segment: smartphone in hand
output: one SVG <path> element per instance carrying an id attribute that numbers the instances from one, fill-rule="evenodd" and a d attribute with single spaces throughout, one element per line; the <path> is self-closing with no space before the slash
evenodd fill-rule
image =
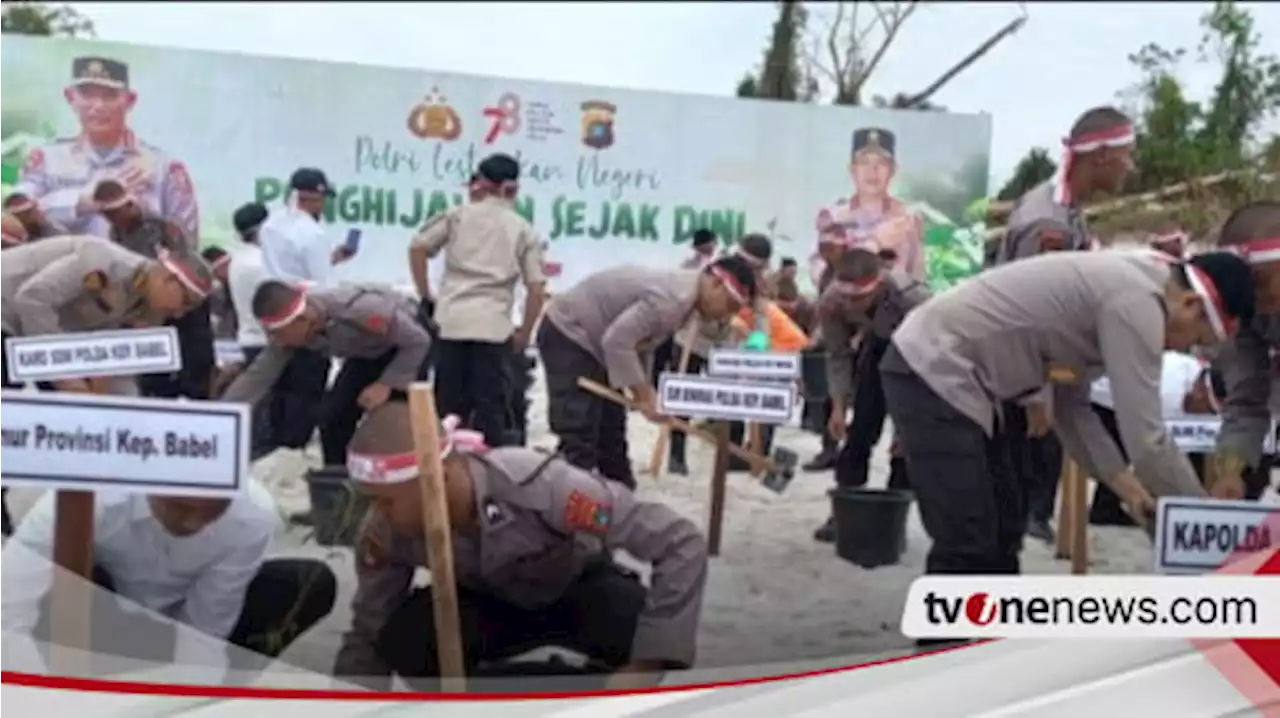
<path id="1" fill-rule="evenodd" d="M 358 251 L 363 231 L 357 228 L 351 228 L 348 232 L 343 245 L 344 253 L 349 256 L 355 255 Z"/>

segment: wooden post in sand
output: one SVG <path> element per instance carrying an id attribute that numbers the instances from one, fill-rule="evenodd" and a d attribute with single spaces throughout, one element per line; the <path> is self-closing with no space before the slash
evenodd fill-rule
<path id="1" fill-rule="evenodd" d="M 707 540 L 708 552 L 709 556 L 719 556 L 720 550 L 725 500 L 727 491 L 727 478 L 732 456 L 729 449 L 730 441 L 729 423 L 720 421 L 714 423 L 712 429 L 716 439 L 716 445 L 710 495 Z"/>
<path id="2" fill-rule="evenodd" d="M 466 691 L 464 654 L 460 628 L 456 580 L 453 561 L 452 534 L 448 511 L 443 471 L 438 417 L 432 387 L 423 381 L 412 384 L 409 392 L 410 414 L 415 448 L 419 462 L 419 476 L 423 505 L 425 538 L 430 569 L 436 648 L 443 690 L 451 693 Z"/>
<path id="3" fill-rule="evenodd" d="M 1077 463 L 1069 458 L 1065 458 L 1060 478 L 1058 531 L 1056 542 L 1056 558 L 1072 560 L 1072 574 L 1083 575 L 1088 573 L 1089 557 L 1087 536 L 1088 524 L 1087 493 L 1087 480 L 1082 474 Z"/>

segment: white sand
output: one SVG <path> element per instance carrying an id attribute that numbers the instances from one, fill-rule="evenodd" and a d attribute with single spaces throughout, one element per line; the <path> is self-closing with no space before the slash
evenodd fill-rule
<path id="1" fill-rule="evenodd" d="M 799 474 L 784 495 L 775 495 L 744 474 L 730 474 L 721 556 L 712 559 L 698 644 L 699 666 L 735 666 L 906 650 L 911 644 L 897 629 L 909 583 L 921 573 L 928 540 L 913 509 L 907 551 L 900 565 L 865 571 L 836 557 L 832 545 L 814 543 L 811 533 L 828 515 L 831 473 Z M 355 582 L 351 553 L 304 543 L 306 531 L 295 527 L 279 537 L 274 554 L 326 558 L 340 579 L 340 596 L 332 614 L 290 648 L 283 659 L 298 666 L 328 673 L 350 617 L 349 605 Z M 708 505 L 712 450 L 700 441 L 689 440 L 690 477 L 641 478 L 640 496 L 669 504 L 705 527 Z M 1152 567 L 1150 542 L 1136 529 L 1090 527 L 1090 544 L 1093 573 L 1148 573 Z M 285 514 L 308 507 L 303 471 L 319 463 L 317 448 L 304 452 L 282 450 L 254 465 L 255 476 L 270 487 Z M 1025 573 L 1066 573 L 1069 563 L 1054 560 L 1052 548 L 1029 538 L 1021 558 Z M 631 454 L 639 475 L 658 433 L 653 426 L 634 414 L 630 421 Z M 545 396 L 539 377 L 529 423 L 533 445 L 554 446 L 546 424 Z M 775 441 L 799 452 L 804 462 L 819 450 L 818 438 L 795 429 L 780 429 Z M 888 474 L 887 445 L 880 446 L 873 462 L 872 486 L 884 486 Z M 32 498 L 15 491 L 10 504 L 17 514 Z"/>

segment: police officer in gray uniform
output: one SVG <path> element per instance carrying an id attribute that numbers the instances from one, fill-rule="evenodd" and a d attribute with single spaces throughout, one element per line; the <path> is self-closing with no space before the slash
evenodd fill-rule
<path id="1" fill-rule="evenodd" d="M 1112 107 L 1097 107 L 1085 112 L 1075 123 L 1065 143 L 1066 156 L 1059 175 L 1035 187 L 1020 198 L 1012 212 L 996 258 L 998 265 L 1054 251 L 1087 251 L 1090 247 L 1090 234 L 1081 205 L 1101 193 L 1118 191 L 1132 168 L 1133 127 L 1130 118 Z M 1027 534 L 1046 541 L 1055 540 L 1051 524 L 1062 460 L 1062 446 L 1049 429 L 1052 407 L 1045 403 L 1030 401 L 1027 407 L 1008 402 L 1002 409 L 1008 434 L 1009 457 L 1005 468 L 1020 477 L 1025 488 L 1028 511 Z"/>
<path id="2" fill-rule="evenodd" d="M 199 238 L 187 234 L 178 224 L 154 214 L 148 214 L 122 184 L 114 181 L 103 181 L 95 188 L 93 197 L 110 226 L 110 239 L 132 251 L 154 259 L 162 253 L 198 253 Z M 139 387 L 144 395 L 169 398 L 183 396 L 194 399 L 208 399 L 216 366 L 213 331 L 209 303 L 205 303 L 172 322 L 178 333 L 183 366 L 176 375 L 164 374 L 139 376 Z"/>
<path id="3" fill-rule="evenodd" d="M 416 302 L 392 290 L 352 287 L 308 291 L 271 279 L 261 284 L 254 294 L 252 311 L 268 334 L 269 344 L 226 389 L 222 401 L 256 404 L 269 393 L 286 368 L 295 349 L 304 348 L 345 361 L 323 400 L 319 413 L 322 453 L 325 467 L 345 465 L 347 445 L 363 412 L 378 407 L 393 396 L 402 396 L 411 383 L 425 378 L 425 364 L 432 339 L 418 319 Z"/>
<path id="4" fill-rule="evenodd" d="M 187 254 L 154 261 L 100 238 L 80 235 L 66 235 L 10 248 L 0 255 L 0 323 L 4 338 L 105 330 L 158 323 L 181 315 L 202 303 L 212 285 L 211 271 L 198 256 Z M 42 388 L 79 392 L 89 391 L 86 380 L 64 380 Z M 9 375 L 7 352 L 0 352 L 0 370 L 5 388 L 17 388 Z M 3 532 L 7 537 L 12 529 L 7 509 L 3 510 Z"/>
<path id="5" fill-rule="evenodd" d="M 707 567 L 706 543 L 698 527 L 665 504 L 636 500 L 628 490 L 556 457 L 521 447 L 487 449 L 479 432 L 457 429 L 457 416 L 443 421 L 444 487 L 451 526 L 464 658 L 469 675 L 484 674 L 484 667 L 533 648 L 551 645 L 575 650 L 589 657 L 591 668 L 627 680 L 631 675 L 693 666 Z M 334 672 L 337 676 L 386 690 L 393 673 L 405 678 L 438 676 L 431 589 L 410 589 L 415 568 L 426 564 L 418 464 L 406 405 L 391 401 L 368 414 L 354 437 L 348 458 L 349 474 L 372 502 L 357 550 L 357 590 L 352 605 L 352 629 L 343 637 Z M 613 563 L 612 553 L 619 548 L 652 567 L 649 589 Z"/>
<path id="6" fill-rule="evenodd" d="M 1253 314 L 1253 282 L 1245 261 L 1229 253 L 1205 254 L 1181 264 L 1149 250 L 1134 252 L 1069 252 L 1031 258 L 984 272 L 913 310 L 894 334 L 880 369 L 888 407 L 901 436 L 922 519 L 933 542 L 927 561 L 928 573 L 1017 574 L 1025 512 L 1017 479 L 991 468 L 1003 459 L 1005 432 L 998 431 L 1000 402 L 1021 400 L 1052 386 L 1055 429 L 1065 448 L 1087 474 L 1112 487 L 1132 512 L 1154 511 L 1152 495 L 1204 495 L 1198 477 L 1165 428 L 1159 384 L 1163 352 L 1216 344 L 1231 337 L 1236 321 L 1247 321 Z M 1106 373 L 1115 395 L 1119 428 L 1130 462 L 1125 462 L 1090 406 L 1090 383 Z"/>
<path id="7" fill-rule="evenodd" d="M 1213 365 L 1222 372 L 1227 398 L 1222 407 L 1222 424 L 1212 461 L 1214 482 L 1209 489 L 1214 497 L 1239 499 L 1246 495 L 1247 487 L 1244 476 L 1250 468 L 1260 464 L 1264 439 L 1272 424 L 1277 375 L 1275 355 L 1280 346 L 1280 201 L 1263 200 L 1241 207 L 1224 224 L 1219 235 L 1219 245 L 1244 255 L 1252 268 L 1256 291 L 1257 314 L 1253 321 L 1242 326 L 1234 341 L 1223 347 Z"/>
<path id="8" fill-rule="evenodd" d="M 844 440 L 834 469 L 837 487 L 854 488 L 867 484 L 872 452 L 880 439 L 887 414 L 879 367 L 893 332 L 910 312 L 930 298 L 929 288 L 902 270 L 888 268 L 878 255 L 865 249 L 851 248 L 835 263 L 833 277 L 820 298 L 818 308 L 827 355 L 827 380 L 832 402 L 827 431 L 835 438 Z M 903 459 L 891 459 L 890 489 L 909 489 Z M 818 542 L 833 542 L 836 537 L 834 520 L 829 518 L 813 535 Z M 847 396 L 853 398 L 853 421 L 847 423 Z M 854 338 L 861 338 L 854 350 Z"/>
<path id="9" fill-rule="evenodd" d="M 570 290 L 553 298 L 539 329 L 537 341 L 547 378 L 549 427 L 560 437 L 559 450 L 570 463 L 633 488 L 635 484 L 626 438 L 626 410 L 579 387 L 578 380 L 583 377 L 630 392 L 641 411 L 653 421 L 666 420 L 658 411 L 657 393 L 650 380 L 654 350 L 691 320 L 727 320 L 756 300 L 755 271 L 739 257 L 729 256 L 715 261 L 702 271 L 668 270 L 634 266 L 618 266 L 592 274 Z"/>

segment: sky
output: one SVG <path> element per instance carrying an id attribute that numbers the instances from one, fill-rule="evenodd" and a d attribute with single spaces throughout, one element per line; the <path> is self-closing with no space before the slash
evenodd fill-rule
<path id="1" fill-rule="evenodd" d="M 99 37 L 106 40 L 439 70 L 466 73 L 724 96 L 732 93 L 743 73 L 758 65 L 776 15 L 774 2 L 723 2 L 423 3 L 70 3 L 95 22 Z M 924 4 L 909 21 L 868 86 L 872 95 L 919 90 L 1026 7 L 1029 23 L 941 91 L 934 99 L 955 112 L 986 113 L 993 117 L 992 192 L 1008 177 L 1019 158 L 1033 145 L 1055 148 L 1074 119 L 1088 107 L 1117 102 L 1117 92 L 1139 79 L 1126 57 L 1147 42 L 1195 50 L 1201 36 L 1198 20 L 1208 2 L 1087 3 L 947 2 Z M 1263 49 L 1280 55 L 1280 3 L 1244 3 L 1254 14 L 1258 29 L 1271 28 Z M 1180 70 L 1193 98 L 1208 96 L 1217 77 L 1216 66 L 1187 60 Z M 811 3 L 817 25 L 830 5 Z M 1280 132 L 1280 122 L 1273 120 L 1267 130 Z"/>

